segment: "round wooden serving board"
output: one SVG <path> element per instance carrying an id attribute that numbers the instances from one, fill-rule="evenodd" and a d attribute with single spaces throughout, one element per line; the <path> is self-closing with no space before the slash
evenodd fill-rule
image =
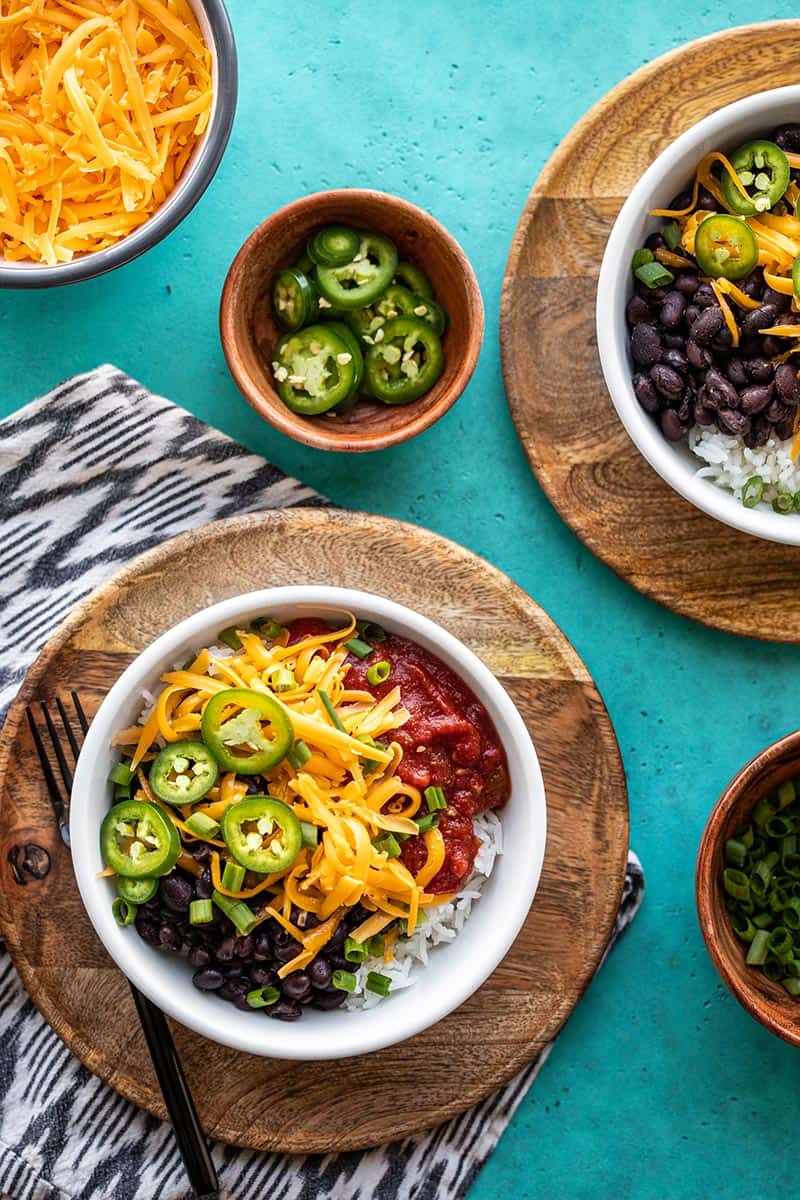
<path id="1" fill-rule="evenodd" d="M 230 519 L 175 538 L 135 561 L 86 600 L 58 631 L 34 664 L 8 716 L 0 757 L 0 926 L 29 993 L 55 1031 L 86 1065 L 125 1097 L 162 1118 L 165 1114 L 126 982 L 102 948 L 80 904 L 67 849 L 60 843 L 24 715 L 24 704 L 77 689 L 92 714 L 127 663 L 160 633 L 191 613 L 226 597 L 271 585 L 326 582 L 381 592 L 434 618 L 468 644 L 500 677 L 530 728 L 542 764 L 548 804 L 548 843 L 541 882 L 528 921 L 505 961 L 474 997 L 435 1027 L 400 1046 L 359 1058 L 319 1063 L 267 1060 L 223 1048 L 175 1024 L 177 1045 L 206 1130 L 210 1137 L 258 1149 L 288 1152 L 328 1152 L 377 1145 L 437 1124 L 471 1106 L 511 1077 L 553 1038 L 585 990 L 605 948 L 620 898 L 628 844 L 628 811 L 624 776 L 611 722 L 586 668 L 555 625 L 521 589 L 489 564 L 447 540 L 409 525 L 366 514 L 298 509 Z M 49 876 L 21 887 L 14 881 L 7 858 L 11 846 L 31 841 L 46 847 L 54 860 Z"/>
<path id="2" fill-rule="evenodd" d="M 680 613 L 726 631 L 784 642 L 800 642 L 800 604 L 796 603 L 800 550 L 747 536 L 707 517 L 674 492 L 641 457 L 619 420 L 606 391 L 596 347 L 595 308 L 597 277 L 608 234 L 627 194 L 652 160 L 683 131 L 716 109 L 756 91 L 796 83 L 800 50 L 800 21 L 780 21 L 737 28 L 693 42 L 646 65 L 615 88 L 576 125 L 546 165 L 527 202 L 513 240 L 505 276 L 501 314 L 501 345 L 505 383 L 514 421 L 538 481 L 564 520 L 593 552 L 639 591 Z"/>

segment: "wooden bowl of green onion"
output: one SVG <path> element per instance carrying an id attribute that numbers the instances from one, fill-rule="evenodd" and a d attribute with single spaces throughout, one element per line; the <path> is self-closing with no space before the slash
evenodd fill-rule
<path id="1" fill-rule="evenodd" d="M 725 789 L 713 809 L 700 844 L 696 872 L 696 899 L 701 930 L 711 957 L 724 983 L 748 1012 L 773 1033 L 800 1047 L 800 730 L 770 745 L 742 768 Z"/>

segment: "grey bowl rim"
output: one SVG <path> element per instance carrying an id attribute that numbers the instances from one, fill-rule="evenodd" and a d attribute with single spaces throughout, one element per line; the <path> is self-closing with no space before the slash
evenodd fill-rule
<path id="1" fill-rule="evenodd" d="M 229 140 L 235 116 L 238 92 L 238 68 L 236 47 L 230 18 L 223 0 L 199 0 L 208 20 L 217 61 L 217 105 L 213 121 L 203 142 L 193 176 L 173 206 L 164 205 L 146 222 L 112 246 L 64 264 L 19 268 L 4 266 L 0 256 L 0 289 L 27 290 L 55 287 L 90 279 L 107 273 L 137 258 L 173 232 L 195 206 L 214 178 Z"/>

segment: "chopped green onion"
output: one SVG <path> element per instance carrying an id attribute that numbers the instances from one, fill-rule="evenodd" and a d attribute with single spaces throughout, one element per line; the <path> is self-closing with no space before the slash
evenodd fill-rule
<path id="1" fill-rule="evenodd" d="M 778 926 L 770 932 L 769 937 L 768 946 L 769 950 L 779 961 L 784 962 L 793 957 L 793 939 L 790 931 L 784 926 Z"/>
<path id="2" fill-rule="evenodd" d="M 365 776 L 371 774 L 384 764 L 376 760 L 366 759 L 362 763 L 362 771 Z M 387 748 L 368 735 L 359 735 L 357 740 L 375 749 L 384 750 Z"/>
<path id="3" fill-rule="evenodd" d="M 189 910 L 189 921 L 191 925 L 198 925 L 210 923 L 213 919 L 213 906 L 210 899 L 199 899 L 190 901 Z"/>
<path id="4" fill-rule="evenodd" d="M 360 659 L 364 659 L 373 653 L 374 647 L 358 638 L 353 638 L 344 643 L 346 649 L 355 656 Z"/>
<path id="5" fill-rule="evenodd" d="M 216 838 L 220 831 L 220 824 L 203 812 L 194 812 L 185 822 L 186 828 L 194 835 L 201 838 L 206 839 Z"/>
<path id="6" fill-rule="evenodd" d="M 800 855 L 796 854 L 786 854 L 783 860 L 783 866 L 786 873 L 794 879 L 800 879 Z"/>
<path id="7" fill-rule="evenodd" d="M 757 828 L 762 831 L 767 822 L 775 813 L 775 811 L 767 799 L 762 798 L 757 804 L 753 812 L 753 821 Z"/>
<path id="8" fill-rule="evenodd" d="M 276 640 L 284 633 L 284 627 L 269 617 L 258 617 L 252 623 L 253 626 L 261 636 L 271 640 Z"/>
<path id="9" fill-rule="evenodd" d="M 349 962 L 358 964 L 364 961 L 368 956 L 368 950 L 366 945 L 357 942 L 351 937 L 346 937 L 344 945 L 344 957 Z"/>
<path id="10" fill-rule="evenodd" d="M 254 989 L 247 993 L 246 998 L 248 1005 L 253 1008 L 259 1008 L 272 1006 L 277 1002 L 280 997 L 280 991 L 273 986 Z"/>
<path id="11" fill-rule="evenodd" d="M 379 934 L 372 937 L 368 940 L 368 955 L 371 957 L 383 956 L 385 952 L 385 940 L 384 936 Z"/>
<path id="12" fill-rule="evenodd" d="M 438 827 L 439 821 L 438 815 L 428 813 L 416 818 L 412 818 L 418 826 L 418 832 L 422 834 Z"/>
<path id="13" fill-rule="evenodd" d="M 337 970 L 333 972 L 332 980 L 333 986 L 338 989 L 351 993 L 355 991 L 357 983 L 355 974 L 344 970 Z"/>
<path id="14" fill-rule="evenodd" d="M 749 508 L 753 508 L 759 504 L 763 498 L 764 488 L 764 482 L 762 476 L 754 475 L 747 480 L 743 488 L 741 500 L 744 507 Z"/>
<path id="15" fill-rule="evenodd" d="M 287 756 L 289 763 L 295 770 L 299 770 L 307 763 L 311 756 L 311 751 L 305 742 L 299 739 L 294 744 Z"/>
<path id="16" fill-rule="evenodd" d="M 794 498 L 792 494 L 788 493 L 780 493 L 772 499 L 772 507 L 774 512 L 784 515 L 793 511 L 794 505 Z"/>
<path id="17" fill-rule="evenodd" d="M 226 896 L 215 890 L 212 895 L 212 899 L 217 906 L 234 924 L 239 932 L 246 936 L 257 924 L 256 916 L 245 902 Z"/>
<path id="18" fill-rule="evenodd" d="M 661 229 L 661 234 L 670 251 L 675 251 L 680 244 L 682 233 L 681 228 L 676 221 L 671 221 Z"/>
<path id="19" fill-rule="evenodd" d="M 781 840 L 794 832 L 795 826 L 793 819 L 791 817 L 787 818 L 781 815 L 777 815 L 769 819 L 765 826 L 765 831 L 768 837 L 775 839 Z"/>
<path id="20" fill-rule="evenodd" d="M 424 790 L 424 795 L 428 805 L 428 810 L 431 812 L 438 810 L 443 810 L 447 808 L 447 803 L 443 789 L 437 786 L 429 786 Z"/>
<path id="21" fill-rule="evenodd" d="M 389 858 L 396 858 L 400 856 L 401 852 L 401 847 L 396 837 L 393 834 L 389 833 L 374 842 L 375 848 L 380 852 L 386 853 Z"/>
<path id="22" fill-rule="evenodd" d="M 122 762 L 118 762 L 111 771 L 108 777 L 110 783 L 123 786 L 129 786 L 134 778 L 134 774 L 128 765 Z"/>
<path id="23" fill-rule="evenodd" d="M 744 830 L 740 831 L 737 837 L 748 850 L 752 849 L 754 839 L 754 835 L 752 825 L 748 825 Z"/>
<path id="24" fill-rule="evenodd" d="M 318 688 L 317 691 L 324 707 L 334 727 L 341 732 L 346 732 L 345 728 L 327 692 L 323 688 Z"/>
<path id="25" fill-rule="evenodd" d="M 763 911 L 753 916 L 752 921 L 757 929 L 767 929 L 774 923 L 774 916 L 769 912 Z"/>
<path id="26" fill-rule="evenodd" d="M 795 997 L 800 995 L 800 978 L 792 977 L 782 979 L 782 985 L 789 994 Z"/>
<path id="27" fill-rule="evenodd" d="M 762 965 L 766 963 L 768 951 L 769 933 L 764 930 L 759 929 L 753 938 L 746 957 L 746 963 L 749 965 Z"/>
<path id="28" fill-rule="evenodd" d="M 219 632 L 217 641 L 236 651 L 242 649 L 242 643 L 238 633 L 236 627 L 232 626 L 225 629 Z"/>
<path id="29" fill-rule="evenodd" d="M 797 834 L 793 832 L 781 838 L 781 857 L 782 859 L 789 855 L 797 853 Z"/>
<path id="30" fill-rule="evenodd" d="M 779 810 L 781 810 L 796 800 L 796 789 L 794 780 L 789 779 L 782 782 L 777 789 L 777 797 Z"/>
<path id="31" fill-rule="evenodd" d="M 126 785 L 116 784 L 114 790 L 114 797 L 115 801 L 125 800 L 131 798 L 131 789 L 130 785 Z"/>
<path id="32" fill-rule="evenodd" d="M 793 931 L 800 930 L 800 897 L 793 896 L 788 899 L 781 912 L 781 917 L 786 927 Z"/>
<path id="33" fill-rule="evenodd" d="M 784 966 L 776 959 L 768 959 L 762 968 L 764 974 L 766 978 L 773 982 L 780 982 L 784 974 Z"/>
<path id="34" fill-rule="evenodd" d="M 754 924 L 747 915 L 741 914 L 734 912 L 731 917 L 731 924 L 736 935 L 744 941 L 751 942 L 755 936 L 756 928 Z"/>
<path id="35" fill-rule="evenodd" d="M 370 971 L 367 976 L 365 985 L 367 990 L 382 996 L 387 996 L 391 989 L 391 981 L 390 977 L 380 973 Z"/>
<path id="36" fill-rule="evenodd" d="M 734 838 L 726 840 L 725 847 L 725 859 L 727 864 L 733 867 L 741 868 L 743 865 L 747 856 L 747 849 L 744 843 Z"/>
<path id="37" fill-rule="evenodd" d="M 268 681 L 273 691 L 280 693 L 290 691 L 296 688 L 297 684 L 294 672 L 285 666 L 276 666 L 270 670 L 268 677 Z"/>
<path id="38" fill-rule="evenodd" d="M 382 660 L 370 666 L 366 674 L 366 680 L 372 686 L 379 685 L 387 681 L 391 673 L 391 667 L 389 662 L 385 660 Z"/>
<path id="39" fill-rule="evenodd" d="M 645 263 L 634 270 L 635 275 L 647 288 L 654 289 L 674 283 L 675 277 L 673 273 L 656 261 Z"/>
<path id="40" fill-rule="evenodd" d="M 136 905 L 126 900 L 122 896 L 117 896 L 112 903 L 112 913 L 117 924 L 122 927 L 130 925 L 135 921 L 138 910 Z"/>
<path id="41" fill-rule="evenodd" d="M 794 494 L 794 505 L 795 511 L 800 512 L 800 490 Z"/>
<path id="42" fill-rule="evenodd" d="M 647 264 L 655 262 L 655 256 L 653 252 L 646 248 L 640 248 L 635 251 L 632 257 L 631 264 L 631 268 L 635 275 L 639 268 Z"/>
<path id="43" fill-rule="evenodd" d="M 740 900 L 747 900 L 750 894 L 751 882 L 743 872 L 737 869 L 731 868 L 726 868 L 723 872 L 723 885 L 727 893 L 735 899 Z"/>
<path id="44" fill-rule="evenodd" d="M 356 625 L 356 630 L 359 636 L 363 638 L 370 643 L 379 643 L 385 641 L 387 636 L 386 631 L 377 623 L 366 621 L 359 621 Z"/>
<path id="45" fill-rule="evenodd" d="M 223 889 L 230 892 L 238 892 L 242 890 L 245 878 L 245 869 L 241 864 L 227 861 L 224 868 L 221 881 Z"/>
<path id="46" fill-rule="evenodd" d="M 319 843 L 319 827 L 309 822 L 300 821 L 300 825 L 302 837 L 302 845 L 309 848 L 316 847 Z"/>

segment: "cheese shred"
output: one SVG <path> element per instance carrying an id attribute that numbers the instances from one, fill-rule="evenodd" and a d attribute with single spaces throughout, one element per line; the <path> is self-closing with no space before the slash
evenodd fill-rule
<path id="1" fill-rule="evenodd" d="M 63 0 L 0 0 L 0 251 L 7 261 L 29 261 L 54 265 L 107 248 L 146 222 L 174 190 L 210 120 L 213 93 L 210 55 L 187 0 L 95 0 L 82 6 Z"/>

